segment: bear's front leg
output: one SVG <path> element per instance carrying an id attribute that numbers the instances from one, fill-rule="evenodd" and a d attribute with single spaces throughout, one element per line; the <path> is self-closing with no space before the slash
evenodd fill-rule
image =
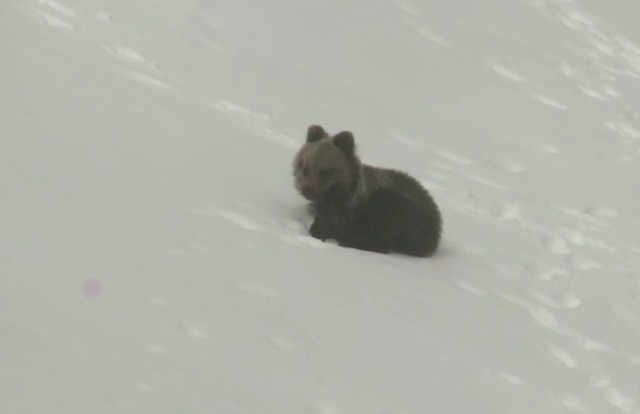
<path id="1" fill-rule="evenodd" d="M 324 241 L 329 238 L 330 238 L 333 232 L 333 224 L 331 221 L 321 217 L 322 216 L 317 216 L 310 228 L 310 232 L 311 236 L 317 239 Z"/>

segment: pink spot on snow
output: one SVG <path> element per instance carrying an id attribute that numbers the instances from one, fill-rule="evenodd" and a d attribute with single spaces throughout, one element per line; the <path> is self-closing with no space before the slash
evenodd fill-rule
<path id="1" fill-rule="evenodd" d="M 83 289 L 85 296 L 89 298 L 95 298 L 100 294 L 102 287 L 101 283 L 98 280 L 94 279 L 87 279 L 84 284 Z"/>

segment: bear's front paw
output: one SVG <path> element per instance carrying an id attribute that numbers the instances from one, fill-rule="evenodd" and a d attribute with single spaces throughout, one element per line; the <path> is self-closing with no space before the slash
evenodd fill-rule
<path id="1" fill-rule="evenodd" d="M 330 227 L 320 221 L 316 219 L 312 225 L 310 229 L 310 233 L 312 237 L 325 241 L 330 235 Z"/>

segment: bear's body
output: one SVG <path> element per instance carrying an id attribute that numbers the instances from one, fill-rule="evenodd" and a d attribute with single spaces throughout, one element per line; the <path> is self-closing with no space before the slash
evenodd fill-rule
<path id="1" fill-rule="evenodd" d="M 433 199 L 416 179 L 400 171 L 363 165 L 355 153 L 355 142 L 351 132 L 345 131 L 330 137 L 321 126 L 313 125 L 307 131 L 306 142 L 296 155 L 294 162 L 295 187 L 312 205 L 315 216 L 310 232 L 313 237 L 323 240 L 334 239 L 343 246 L 384 253 L 395 251 L 415 256 L 430 256 L 435 252 L 439 244 L 442 225 L 441 215 Z"/>

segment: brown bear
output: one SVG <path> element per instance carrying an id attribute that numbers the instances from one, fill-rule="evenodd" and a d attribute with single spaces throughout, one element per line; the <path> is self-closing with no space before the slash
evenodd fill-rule
<path id="1" fill-rule="evenodd" d="M 438 249 L 442 228 L 442 220 L 440 212 L 432 197 L 416 179 L 400 171 L 370 166 L 362 163 L 356 153 L 353 134 L 346 130 L 331 137 L 321 126 L 312 125 L 308 129 L 305 143 L 295 157 L 293 167 L 295 187 L 311 204 L 315 219 L 310 229 L 310 235 L 321 240 L 334 239 L 342 246 L 383 253 L 394 251 L 415 256 L 430 256 Z"/>

